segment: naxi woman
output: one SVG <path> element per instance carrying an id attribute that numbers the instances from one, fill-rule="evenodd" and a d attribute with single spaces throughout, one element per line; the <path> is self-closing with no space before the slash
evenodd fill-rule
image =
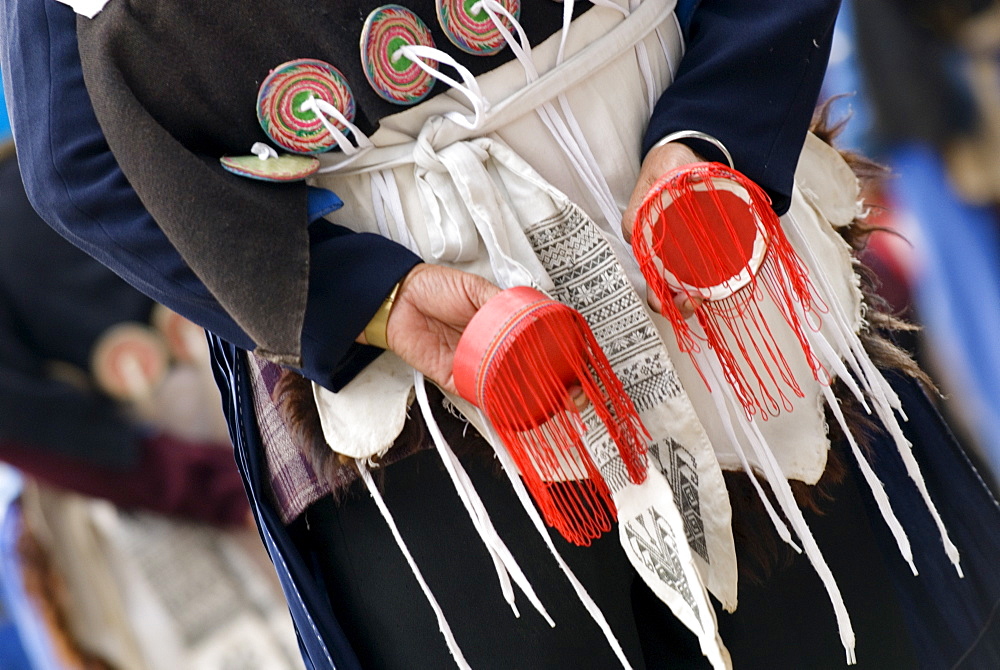
<path id="1" fill-rule="evenodd" d="M 729 161 L 766 191 L 774 213 L 809 224 L 840 273 L 828 281 L 831 299 L 855 316 L 851 339 L 864 322 L 849 255 L 830 225 L 848 226 L 857 213 L 857 181 L 837 153 L 807 132 L 829 50 L 837 2 L 548 2 L 409 2 L 406 6 L 343 2 L 185 5 L 114 0 L 75 4 L 82 17 L 55 3 L 7 3 L 3 68 L 30 194 L 49 223 L 155 298 L 209 329 L 240 466 L 265 543 L 284 584 L 306 660 L 313 667 L 726 667 L 800 667 L 839 667 L 846 655 L 869 667 L 907 667 L 993 651 L 978 645 L 998 589 L 988 587 L 954 634 L 921 635 L 936 627 L 917 603 L 905 561 L 879 515 L 895 517 L 873 502 L 859 462 L 840 441 L 831 453 L 817 385 L 803 406 L 764 427 L 784 474 L 769 481 L 781 498 L 788 478 L 822 486 L 807 497 L 820 511 L 790 523 L 800 538 L 815 538 L 816 546 L 757 586 L 741 579 L 737 605 L 736 548 L 768 555 L 782 543 L 745 477 L 727 487 L 722 470 L 740 469 L 710 399 L 663 319 L 645 306 L 645 283 L 626 245 L 637 203 L 663 172 L 701 159 Z M 645 519 L 663 520 L 643 553 L 609 533 L 580 548 L 536 530 L 515 476 L 505 480 L 492 456 L 488 426 L 453 393 L 454 344 L 473 315 L 501 288 L 532 285 L 584 312 L 650 432 L 650 479 L 665 487 L 631 518 L 619 509 L 620 528 L 636 537 Z M 324 105 L 300 98 L 297 110 L 340 130 L 308 182 L 277 183 L 240 177 L 219 163 L 226 156 L 272 155 L 257 143 L 282 146 L 279 118 L 266 111 L 273 88 L 307 66 L 321 69 L 335 96 Z M 937 543 L 919 556 L 958 602 L 970 602 L 955 570 L 963 534 L 944 530 L 955 516 L 948 500 L 934 509 L 919 489 L 907 489 Z M 896 467 L 902 428 L 894 439 L 871 435 L 891 498 L 914 471 Z M 437 426 L 458 452 L 454 460 L 432 435 Z M 721 604 L 717 631 L 708 592 Z M 981 490 L 975 507 L 996 513 Z M 732 519 L 757 511 L 746 529 Z"/>

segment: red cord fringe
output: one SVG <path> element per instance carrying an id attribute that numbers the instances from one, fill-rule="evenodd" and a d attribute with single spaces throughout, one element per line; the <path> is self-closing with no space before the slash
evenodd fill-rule
<path id="1" fill-rule="evenodd" d="M 829 384 L 829 376 L 810 346 L 803 327 L 818 329 L 827 307 L 815 293 L 806 268 L 788 240 L 765 192 L 743 175 L 719 163 L 700 163 L 669 172 L 652 187 L 637 213 L 632 245 L 644 276 L 662 305 L 663 315 L 672 322 L 680 350 L 688 353 L 707 386 L 708 382 L 695 359 L 703 340 L 718 358 L 725 377 L 749 416 L 757 415 L 763 420 L 793 408 L 788 393 L 803 398 L 803 393 L 760 308 L 766 294 L 778 308 L 784 322 L 792 330 L 816 380 Z M 704 301 L 694 312 L 706 336 L 696 335 L 673 301 L 677 292 L 696 299 L 701 294 L 684 286 L 669 286 L 664 269 L 688 285 L 706 287 L 722 285 L 745 269 L 754 273 L 749 283 L 723 299 Z M 767 242 L 766 252 L 759 268 L 750 268 L 750 249 L 758 232 Z M 717 190 L 715 179 L 732 180 L 749 193 L 749 204 L 732 192 Z M 799 313 L 816 316 L 803 324 Z"/>
<path id="2" fill-rule="evenodd" d="M 586 545 L 612 528 L 616 513 L 610 491 L 582 441 L 586 428 L 566 389 L 578 383 L 617 446 L 632 481 L 639 483 L 646 478 L 646 448 L 649 436 L 632 403 L 581 313 L 560 303 L 547 300 L 534 305 L 497 338 L 484 360 L 478 385 L 479 403 L 511 454 L 547 523 L 573 544 Z"/>

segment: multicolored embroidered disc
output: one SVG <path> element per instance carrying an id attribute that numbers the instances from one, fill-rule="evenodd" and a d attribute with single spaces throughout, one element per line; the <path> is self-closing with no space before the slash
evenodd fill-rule
<path id="1" fill-rule="evenodd" d="M 255 155 L 241 156 L 224 156 L 220 158 L 220 163 L 225 170 L 241 176 L 264 181 L 281 182 L 300 181 L 310 176 L 318 171 L 321 162 L 316 157 L 287 154 L 276 157 L 263 159 Z"/>
<path id="2" fill-rule="evenodd" d="M 403 105 L 414 104 L 428 96 L 436 79 L 419 67 L 415 62 L 397 53 L 401 46 L 418 45 L 434 47 L 432 34 L 424 22 L 413 12 L 399 5 L 385 5 L 374 10 L 367 18 L 361 35 L 360 48 L 362 63 L 368 81 L 379 96 L 392 103 Z M 436 69 L 436 64 L 429 64 Z"/>
<path id="3" fill-rule="evenodd" d="M 504 48 L 507 42 L 488 13 L 481 6 L 482 0 L 436 0 L 438 19 L 441 27 L 452 43 L 460 49 L 473 55 L 488 56 L 495 54 Z M 520 0 L 495 0 L 518 20 L 521 8 Z M 501 20 L 509 32 L 513 30 L 511 22 L 500 14 Z"/>
<path id="4" fill-rule="evenodd" d="M 341 72 L 327 62 L 311 59 L 299 59 L 282 64 L 272 70 L 260 87 L 257 104 L 257 115 L 262 128 L 276 144 L 294 153 L 311 154 L 327 151 L 335 147 L 337 143 L 315 111 L 303 109 L 302 104 L 312 98 L 324 100 L 338 109 L 349 121 L 353 121 L 355 114 L 355 102 L 349 85 Z M 328 118 L 329 122 L 342 131 L 347 129 L 335 118 Z"/>

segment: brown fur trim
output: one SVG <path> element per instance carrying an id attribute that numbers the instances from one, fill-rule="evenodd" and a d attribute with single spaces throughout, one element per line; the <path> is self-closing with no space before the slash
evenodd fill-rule
<path id="1" fill-rule="evenodd" d="M 831 117 L 833 103 L 850 95 L 842 94 L 830 98 L 819 105 L 815 110 L 809 131 L 830 146 L 834 146 L 835 140 L 843 131 L 850 119 L 850 115 L 835 121 Z M 862 185 L 887 178 L 891 173 L 890 169 L 859 153 L 847 150 L 837 149 L 841 156 L 851 168 L 857 178 L 861 181 Z"/>
<path id="2" fill-rule="evenodd" d="M 896 345 L 891 338 L 893 332 L 920 330 L 918 327 L 891 313 L 885 302 L 878 294 L 877 278 L 869 268 L 856 260 L 855 269 L 859 276 L 865 310 L 864 315 L 866 323 L 860 334 L 864 346 L 875 365 L 881 369 L 896 370 L 918 380 L 929 389 L 936 391 L 936 387 L 930 378 L 919 366 L 910 354 Z M 852 169 L 862 185 L 863 192 L 889 177 L 891 173 L 889 169 L 855 152 L 837 149 L 840 154 Z M 844 96 L 836 96 L 822 103 L 815 112 L 810 131 L 833 147 L 836 138 L 845 127 L 849 117 L 835 121 L 830 119 L 832 103 Z M 855 258 L 865 247 L 871 236 L 876 233 L 897 234 L 884 228 L 867 223 L 864 219 L 856 219 L 852 224 L 839 229 L 842 236 L 855 252 Z"/>
<path id="3" fill-rule="evenodd" d="M 290 370 L 282 369 L 280 376 L 273 390 L 272 398 L 291 433 L 292 439 L 298 444 L 305 446 L 312 450 L 324 444 L 318 411 L 314 401 L 311 383 L 304 377 Z"/>
<path id="4" fill-rule="evenodd" d="M 311 382 L 294 371 L 283 369 L 274 388 L 272 398 L 285 425 L 289 430 L 292 440 L 320 478 L 330 484 L 337 497 L 357 475 L 357 471 L 350 459 L 340 457 L 327 446 L 322 430 L 318 410 L 314 399 Z"/>

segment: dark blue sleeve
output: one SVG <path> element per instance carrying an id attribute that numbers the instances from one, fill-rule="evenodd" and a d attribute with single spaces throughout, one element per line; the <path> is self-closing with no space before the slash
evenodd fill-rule
<path id="1" fill-rule="evenodd" d="M 85 86 L 77 48 L 75 14 L 69 7 L 49 1 L 11 0 L 0 5 L 0 29 L 4 30 L 0 63 L 26 189 L 40 215 L 66 238 L 102 262 L 142 292 L 241 348 L 252 350 L 255 346 L 185 263 L 146 210 L 119 167 L 100 129 Z M 329 224 L 318 224 L 311 249 L 310 296 L 302 338 L 303 373 L 311 379 L 334 390 L 342 386 L 380 351 L 353 343 L 390 290 L 420 259 L 395 243 L 374 235 L 355 235 Z"/>
<path id="2" fill-rule="evenodd" d="M 0 25 L 4 31 L 0 64 L 23 180 L 34 209 L 60 234 L 116 272 L 137 289 L 237 345 L 251 350 L 254 344 L 220 308 L 217 302 L 181 259 L 154 222 L 117 165 L 95 117 L 84 82 L 77 49 L 74 11 L 67 6 L 49 1 L 13 0 L 0 5 Z"/>
<path id="3" fill-rule="evenodd" d="M 687 35 L 689 31 L 691 20 L 700 0 L 678 0 L 675 7 L 675 11 L 682 33 Z"/>
<path id="4" fill-rule="evenodd" d="M 743 0 L 682 0 L 677 13 L 685 29 L 686 49 L 675 80 L 656 105 L 644 142 L 644 152 L 665 135 L 678 130 L 699 130 L 720 139 L 734 157 L 735 167 L 764 188 L 772 198 L 775 211 L 784 213 L 789 205 L 795 167 L 816 104 L 829 55 L 840 0 L 768 0 L 760 3 Z M 706 142 L 684 141 L 710 160 L 723 160 L 721 154 Z"/>

